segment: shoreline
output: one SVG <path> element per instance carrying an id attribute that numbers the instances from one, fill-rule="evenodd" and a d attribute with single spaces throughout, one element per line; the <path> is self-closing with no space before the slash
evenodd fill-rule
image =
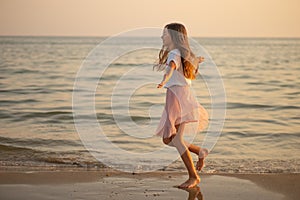
<path id="1" fill-rule="evenodd" d="M 160 171 L 134 174 L 104 169 L 87 171 L 81 170 L 55 170 L 51 171 L 31 170 L 15 171 L 11 169 L 5 171 L 0 169 L 0 199 L 18 199 L 26 197 L 25 199 L 64 199 L 68 198 L 91 199 L 195 199 L 198 195 L 198 199 L 207 199 L 211 200 L 220 199 L 247 199 L 273 199 L 293 200 L 300 198 L 300 192 L 298 189 L 300 186 L 300 173 L 290 174 L 200 174 L 201 182 L 197 187 L 185 190 L 176 188 L 176 186 L 188 179 L 186 172 L 182 172 Z"/>

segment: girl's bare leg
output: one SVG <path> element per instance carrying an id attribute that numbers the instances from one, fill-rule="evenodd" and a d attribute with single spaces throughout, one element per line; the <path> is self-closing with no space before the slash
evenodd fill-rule
<path id="1" fill-rule="evenodd" d="M 188 144 L 186 141 L 186 145 L 188 146 L 189 151 L 194 153 L 198 156 L 199 156 L 199 154 L 202 149 L 198 146 L 192 144 Z M 198 159 L 196 166 L 196 168 L 199 172 L 203 167 L 204 165 L 204 161 L 205 157 L 198 157 Z"/>
<path id="2" fill-rule="evenodd" d="M 203 156 L 199 156 L 201 150 L 203 155 L 203 150 L 204 150 L 205 153 L 205 149 L 203 149 L 201 147 L 191 144 L 185 141 L 184 142 L 185 144 L 188 148 L 190 152 L 194 153 L 198 156 L 198 160 L 196 164 L 196 170 L 200 171 L 203 168 L 204 164 L 204 160 L 206 156 L 207 155 Z M 175 127 L 178 133 L 179 125 L 176 125 Z M 206 153 L 208 153 L 207 150 Z M 172 138 L 173 140 L 173 137 Z"/>
<path id="3" fill-rule="evenodd" d="M 190 152 L 184 142 L 183 137 L 184 128 L 185 124 L 180 124 L 177 130 L 178 130 L 176 135 L 172 137 L 168 138 L 164 138 L 163 141 L 167 144 L 172 143 L 171 146 L 175 146 L 181 157 L 188 171 L 189 177 L 189 179 L 178 187 L 183 188 L 190 188 L 195 186 L 200 182 L 200 178 L 197 173 L 195 168 L 194 167 L 192 158 Z"/>
<path id="4" fill-rule="evenodd" d="M 196 154 L 198 156 L 199 156 L 200 151 L 201 149 L 200 147 L 193 144 L 189 144 L 188 142 L 184 141 L 185 145 L 187 146 L 189 151 Z M 200 158 L 198 157 L 198 160 L 196 166 L 196 170 L 200 171 L 203 167 L 204 165 L 204 161 L 205 157 Z M 174 134 L 172 137 L 168 138 L 167 137 L 164 141 L 165 144 L 169 144 L 170 146 L 174 146 L 172 142 L 170 145 L 170 143 L 175 136 Z M 177 129 L 178 131 L 178 127 L 176 127 Z"/>
<path id="5" fill-rule="evenodd" d="M 190 188 L 196 186 L 199 182 L 200 184 L 200 177 L 198 176 L 193 164 L 192 159 L 192 158 L 189 151 L 187 149 L 181 156 L 182 159 L 188 171 L 189 177 L 189 179 L 180 185 L 179 188 Z"/>

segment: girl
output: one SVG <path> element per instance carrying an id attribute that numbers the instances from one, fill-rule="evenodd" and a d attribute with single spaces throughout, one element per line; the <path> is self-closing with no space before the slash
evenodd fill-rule
<path id="1" fill-rule="evenodd" d="M 163 45 L 160 51 L 158 64 L 153 67 L 159 71 L 165 71 L 162 82 L 157 85 L 157 88 L 167 87 L 165 108 L 157 130 L 156 134 L 162 137 L 164 144 L 176 147 L 188 171 L 189 176 L 188 180 L 179 186 L 181 188 L 190 188 L 195 186 L 200 182 L 200 178 L 197 173 L 196 169 L 200 171 L 204 164 L 204 158 L 208 155 L 208 150 L 194 145 L 184 141 L 183 134 L 186 130 L 185 127 L 189 124 L 196 123 L 197 131 L 203 130 L 208 121 L 208 115 L 204 108 L 199 104 L 190 90 L 191 80 L 195 79 L 198 69 L 198 64 L 204 61 L 203 57 L 196 58 L 190 48 L 187 35 L 187 31 L 183 25 L 178 23 L 173 23 L 165 25 L 162 37 Z M 197 154 L 199 158 L 195 169 L 190 152 Z"/>

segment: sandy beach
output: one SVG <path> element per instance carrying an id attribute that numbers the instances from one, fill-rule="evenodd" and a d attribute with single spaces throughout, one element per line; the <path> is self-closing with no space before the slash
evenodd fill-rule
<path id="1" fill-rule="evenodd" d="M 6 170 L 0 172 L 0 199 L 4 199 L 8 200 L 13 199 L 88 199 L 159 199 L 163 200 L 172 199 L 203 199 L 216 200 L 220 199 L 241 200 L 256 199 L 271 200 L 295 200 L 300 198 L 300 174 L 212 174 L 214 175 L 207 174 L 201 175 L 201 183 L 195 188 L 185 190 L 176 188 L 177 185 L 184 181 L 187 177 L 185 173 L 177 172 L 157 172 L 137 174 L 131 174 L 106 170 L 100 171 L 17 171 Z"/>

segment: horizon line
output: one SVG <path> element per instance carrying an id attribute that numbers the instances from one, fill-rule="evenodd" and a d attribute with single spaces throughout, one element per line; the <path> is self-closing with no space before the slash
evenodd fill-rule
<path id="1" fill-rule="evenodd" d="M 105 35 L 107 36 L 103 35 L 43 35 L 45 34 L 39 35 L 21 34 L 14 34 L 10 35 L 0 34 L 0 37 L 71 37 L 79 37 L 77 38 L 84 37 L 91 37 L 108 38 L 113 36 L 116 34 L 109 35 L 111 36 Z M 192 36 L 194 35 L 188 37 L 195 38 L 269 38 L 278 39 L 282 38 L 291 39 L 300 39 L 300 36 Z M 145 36 L 131 35 L 125 37 L 147 37 L 151 38 L 156 37 L 158 36 Z"/>

